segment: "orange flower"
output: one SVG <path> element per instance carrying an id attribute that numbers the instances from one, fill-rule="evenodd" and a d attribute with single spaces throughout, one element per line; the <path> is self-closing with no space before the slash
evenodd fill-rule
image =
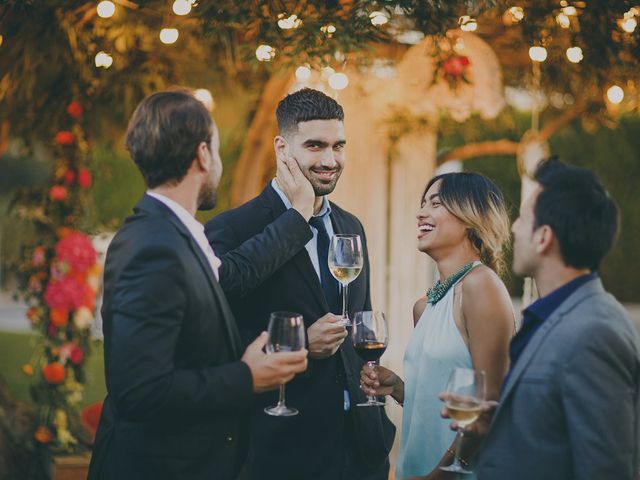
<path id="1" fill-rule="evenodd" d="M 23 373 L 27 376 L 33 376 L 34 374 L 34 370 L 32 365 L 30 364 L 24 364 L 22 367 L 22 369 Z"/>
<path id="2" fill-rule="evenodd" d="M 53 362 L 43 367 L 43 375 L 46 381 L 50 384 L 60 384 L 65 378 L 65 368 L 61 363 L 57 362 Z"/>
<path id="3" fill-rule="evenodd" d="M 41 443 L 45 444 L 50 442 L 52 438 L 52 434 L 51 434 L 50 430 L 43 426 L 39 426 L 34 434 L 34 439 L 40 443 Z"/>
<path id="4" fill-rule="evenodd" d="M 49 194 L 51 200 L 56 201 L 63 201 L 67 198 L 68 194 L 68 191 L 66 187 L 59 185 L 55 185 L 50 189 Z"/>
<path id="5" fill-rule="evenodd" d="M 57 235 L 60 239 L 64 238 L 68 236 L 72 233 L 74 232 L 74 230 L 68 227 L 61 227 L 56 230 Z"/>
<path id="6" fill-rule="evenodd" d="M 68 131 L 61 131 L 56 134 L 55 138 L 55 142 L 60 145 L 72 145 L 74 142 L 74 136 L 72 132 Z"/>
<path id="7" fill-rule="evenodd" d="M 54 309 L 56 308 L 50 310 L 50 320 L 53 325 L 57 327 L 65 327 L 68 323 L 68 311 L 64 309 Z"/>
<path id="8" fill-rule="evenodd" d="M 32 307 L 27 310 L 26 317 L 32 322 L 36 321 L 40 318 L 41 312 L 40 308 L 36 307 Z"/>

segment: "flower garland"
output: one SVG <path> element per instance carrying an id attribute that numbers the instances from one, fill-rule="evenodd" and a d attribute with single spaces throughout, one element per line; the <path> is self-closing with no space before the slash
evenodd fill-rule
<path id="1" fill-rule="evenodd" d="M 79 230 L 87 200 L 87 191 L 92 185 L 92 175 L 86 165 L 89 152 L 81 122 L 84 110 L 80 102 L 72 101 L 66 108 L 67 129 L 58 131 L 53 138 L 56 160 L 53 173 L 53 183 L 46 194 L 38 196 L 39 201 L 22 207 L 23 217 L 34 220 L 37 242 L 24 248 L 24 259 L 20 269 L 21 277 L 20 291 L 28 306 L 27 317 L 34 329 L 41 334 L 30 361 L 22 367 L 24 375 L 33 377 L 31 393 L 38 410 L 38 420 L 33 437 L 37 443 L 47 445 L 53 452 L 71 452 L 81 450 L 87 444 L 87 435 L 80 423 L 79 407 L 84 391 L 84 368 L 89 351 L 90 327 L 94 321 L 95 301 L 101 285 L 101 268 L 90 238 Z"/>

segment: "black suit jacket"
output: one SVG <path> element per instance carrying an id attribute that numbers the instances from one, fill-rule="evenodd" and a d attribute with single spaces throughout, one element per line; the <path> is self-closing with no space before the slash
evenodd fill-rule
<path id="1" fill-rule="evenodd" d="M 105 344 L 105 370 L 108 395 L 105 400 L 90 469 L 89 479 L 234 479 L 246 456 L 248 440 L 248 409 L 252 395 L 252 379 L 248 366 L 239 360 L 243 350 L 236 324 L 222 289 L 212 273 L 206 257 L 185 226 L 164 204 L 145 194 L 109 247 L 105 266 L 103 315 Z M 245 288 L 252 288 L 281 263 L 291 257 L 286 252 L 311 238 L 306 222 L 294 211 L 242 247 L 224 257 L 220 273 L 226 275 L 231 292 L 240 296 Z M 253 256 L 255 244 L 262 242 L 276 252 L 268 259 Z M 292 235 L 289 244 L 281 243 L 279 229 L 300 232 L 300 236 Z"/>
<path id="2" fill-rule="evenodd" d="M 300 411 L 299 415 L 292 417 L 269 417 L 262 409 L 277 402 L 277 391 L 258 396 L 253 406 L 250 453 L 247 467 L 250 478 L 306 479 L 336 480 L 341 477 L 345 450 L 349 449 L 361 472 L 378 470 L 386 464 L 395 433 L 395 429 L 381 408 L 359 408 L 354 405 L 366 399 L 359 387 L 361 363 L 348 337 L 337 354 L 327 359 L 317 360 L 309 359 L 309 369 L 286 386 L 286 402 Z M 269 280 L 264 282 L 242 298 L 231 298 L 231 304 L 245 342 L 267 328 L 270 312 L 281 310 L 295 311 L 302 314 L 307 328 L 329 311 L 321 285 L 305 248 L 299 248 L 293 258 L 276 271 Z M 269 224 L 288 212 L 274 189 L 269 184 L 260 196 L 237 208 L 218 215 L 206 225 L 206 234 L 215 251 L 223 254 L 232 250 L 264 229 Z M 351 312 L 371 309 L 369 286 L 369 267 L 365 243 L 365 264 L 361 275 L 349 285 L 348 307 Z M 335 233 L 358 233 L 364 238 L 364 230 L 356 217 L 332 203 L 331 218 Z M 356 440 L 355 445 L 345 445 L 346 421 L 352 422 Z M 348 388 L 352 405 L 350 415 L 345 415 L 343 409 L 343 388 Z M 225 278 L 221 276 L 221 282 L 224 288 Z M 263 251 L 267 257 L 271 252 Z"/>

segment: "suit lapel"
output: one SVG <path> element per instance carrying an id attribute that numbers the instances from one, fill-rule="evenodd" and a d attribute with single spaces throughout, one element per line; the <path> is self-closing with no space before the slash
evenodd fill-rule
<path id="1" fill-rule="evenodd" d="M 325 311 L 329 312 L 329 307 L 324 296 L 323 290 L 317 274 L 306 249 L 304 248 L 294 256 L 292 260 L 298 270 L 299 274 L 307 284 L 310 291 L 320 307 Z M 269 183 L 261 195 L 263 203 L 269 212 L 268 214 L 270 221 L 273 221 L 285 212 L 285 207 L 281 199 Z"/>
<path id="2" fill-rule="evenodd" d="M 232 351 L 235 357 L 239 358 L 242 348 L 240 337 L 234 318 L 222 289 L 215 277 L 206 256 L 193 237 L 187 228 L 177 216 L 165 204 L 145 194 L 143 198 L 135 208 L 149 212 L 162 215 L 184 236 L 201 267 L 204 271 L 207 278 L 208 282 L 220 308 L 229 338 Z"/>
<path id="3" fill-rule="evenodd" d="M 496 418 L 504 405 L 510 397 L 518 381 L 535 357 L 537 352 L 544 343 L 546 339 L 552 332 L 566 314 L 585 298 L 594 294 L 602 292 L 603 288 L 600 279 L 597 278 L 588 282 L 579 288 L 563 302 L 553 314 L 548 318 L 534 335 L 522 353 L 509 377 L 507 384 L 504 386 L 499 405 L 494 416 Z"/>

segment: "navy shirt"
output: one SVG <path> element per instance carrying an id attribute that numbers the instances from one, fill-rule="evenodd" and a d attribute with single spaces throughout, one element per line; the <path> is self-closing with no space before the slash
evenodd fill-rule
<path id="1" fill-rule="evenodd" d="M 580 276 L 569 282 L 533 303 L 523 311 L 523 316 L 522 327 L 513 338 L 510 344 L 510 369 L 504 381 L 503 386 L 505 385 L 516 363 L 529 342 L 540 327 L 563 302 L 575 291 L 581 286 L 591 280 L 597 278 L 596 272 Z"/>

